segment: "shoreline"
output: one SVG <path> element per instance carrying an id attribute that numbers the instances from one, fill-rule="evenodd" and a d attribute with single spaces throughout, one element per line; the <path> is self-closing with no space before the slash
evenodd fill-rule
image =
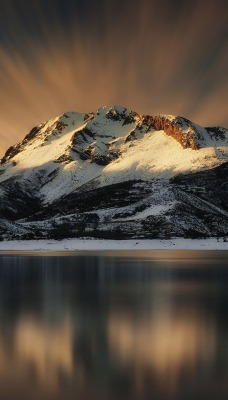
<path id="1" fill-rule="evenodd" d="M 26 240 L 22 241 L 18 240 L 12 241 L 4 241 L 0 242 L 0 253 L 10 251 L 10 252 L 25 251 L 37 252 L 44 251 L 61 251 L 65 252 L 74 251 L 110 251 L 149 250 L 228 250 L 228 242 L 224 242 L 223 239 L 217 240 L 216 238 L 204 239 L 187 239 L 181 238 L 161 240 L 157 239 L 149 240 L 150 239 L 118 240 L 108 240 L 83 238 L 81 239 L 47 240 Z"/>

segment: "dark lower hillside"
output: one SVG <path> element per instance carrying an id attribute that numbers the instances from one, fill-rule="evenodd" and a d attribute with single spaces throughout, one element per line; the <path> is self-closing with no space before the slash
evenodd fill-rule
<path id="1" fill-rule="evenodd" d="M 42 207 L 40 199 L 36 195 L 30 184 L 25 184 L 23 181 L 23 184 L 15 179 L 12 178 L 2 183 L 0 187 L 1 198 L 0 205 L 0 219 L 6 219 L 12 221 L 16 221 L 22 218 L 27 218 L 30 216 L 35 214 Z"/>
<path id="2" fill-rule="evenodd" d="M 36 219 L 44 219 L 54 217 L 54 216 L 75 213 L 79 214 L 87 212 L 95 212 L 93 211 L 114 208 L 123 208 L 134 204 L 146 198 L 151 192 L 151 185 L 142 181 L 130 181 L 116 184 L 102 187 L 92 190 L 88 190 L 84 191 L 81 189 L 66 196 L 65 196 L 50 206 L 45 207 L 35 215 L 31 215 L 31 220 Z"/>
<path id="3" fill-rule="evenodd" d="M 183 190 L 188 193 L 195 194 L 199 197 L 214 204 L 216 206 L 220 207 L 228 212 L 228 162 L 225 163 L 217 167 L 210 170 L 203 171 L 192 174 L 180 175 L 172 179 L 171 182 L 174 186 L 176 185 Z"/>
<path id="4" fill-rule="evenodd" d="M 218 167 L 211 170 L 176 177 L 169 181 L 164 179 L 147 181 L 129 181 L 107 186 L 91 189 L 89 184 L 51 204 L 43 206 L 38 197 L 38 192 L 33 192 L 31 185 L 23 186 L 18 181 L 8 181 L 1 185 L 2 194 L 0 210 L 1 214 L 0 227 L 0 238 L 5 239 L 19 239 L 50 238 L 61 239 L 69 237 L 91 237 L 111 239 L 144 238 L 152 239 L 157 238 L 184 237 L 192 238 L 215 237 L 228 237 L 228 162 Z"/>

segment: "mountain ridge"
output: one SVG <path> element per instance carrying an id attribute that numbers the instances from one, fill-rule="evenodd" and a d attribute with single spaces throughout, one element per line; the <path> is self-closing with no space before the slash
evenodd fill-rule
<path id="1" fill-rule="evenodd" d="M 140 115 L 121 106 L 108 106 L 86 114 L 69 112 L 45 122 L 32 129 L 22 141 L 7 150 L 1 161 L 0 172 L 0 194 L 1 198 L 0 213 L 0 234 L 4 238 L 15 236 L 47 237 L 51 235 L 79 235 L 115 236 L 125 238 L 133 235 L 147 237 L 174 235 L 183 236 L 190 232 L 207 236 L 222 234 L 227 234 L 228 226 L 226 197 L 228 188 L 226 171 L 228 163 L 228 130 L 221 127 L 202 127 L 183 117 L 167 115 L 150 116 Z M 224 170 L 223 179 L 216 179 L 211 171 Z M 222 201 L 214 195 L 208 182 L 212 182 L 215 192 L 221 192 Z M 7 232 L 7 221 L 11 223 Z M 200 180 L 197 174 L 202 174 Z M 12 229 L 14 223 L 16 228 Z"/>
<path id="2" fill-rule="evenodd" d="M 122 121 L 122 125 L 132 124 L 136 123 L 135 129 L 132 130 L 126 140 L 131 140 L 135 138 L 134 134 L 136 134 L 135 130 L 137 129 L 142 131 L 144 127 L 144 133 L 146 133 L 153 129 L 157 131 L 163 130 L 168 135 L 172 136 L 180 143 L 183 148 L 187 148 L 198 149 L 206 144 L 205 133 L 207 132 L 209 140 L 219 141 L 226 139 L 228 130 L 220 126 L 212 127 L 203 127 L 197 124 L 196 124 L 184 117 L 162 114 L 153 116 L 147 115 L 141 115 L 133 111 L 130 111 L 121 106 L 111 106 L 110 108 L 106 107 L 100 108 L 95 112 L 87 113 L 87 114 L 72 112 L 67 112 L 58 117 L 49 120 L 31 129 L 24 139 L 17 144 L 8 148 L 0 161 L 2 165 L 11 158 L 18 154 L 29 141 L 35 138 L 42 128 L 48 125 L 48 129 L 46 130 L 56 129 L 56 131 L 62 132 L 64 128 L 68 126 L 67 119 L 71 116 L 82 116 L 85 124 L 84 128 L 81 128 L 82 133 L 88 123 L 95 119 L 96 115 L 105 115 L 108 119 L 116 121 Z M 73 143 L 77 144 L 77 134 L 72 140 Z M 86 134 L 90 135 L 91 133 L 87 127 Z M 45 140 L 48 140 L 48 135 L 46 135 Z"/>

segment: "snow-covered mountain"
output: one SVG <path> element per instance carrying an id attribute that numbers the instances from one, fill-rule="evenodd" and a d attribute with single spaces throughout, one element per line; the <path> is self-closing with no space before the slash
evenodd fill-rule
<path id="1" fill-rule="evenodd" d="M 228 208 L 227 203 L 228 177 L 228 130 L 219 127 L 204 128 L 184 118 L 169 115 L 143 116 L 119 106 L 101 108 L 97 112 L 86 114 L 69 112 L 37 126 L 18 144 L 9 148 L 1 160 L 0 175 L 1 216 L 0 229 L 3 237 L 63 236 L 76 235 L 92 235 L 110 237 L 149 237 L 175 235 L 179 236 L 195 234 L 210 235 L 225 235 L 228 230 Z"/>

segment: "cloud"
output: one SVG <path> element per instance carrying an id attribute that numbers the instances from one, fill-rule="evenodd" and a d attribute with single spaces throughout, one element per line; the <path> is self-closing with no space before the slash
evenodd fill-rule
<path id="1" fill-rule="evenodd" d="M 205 125 L 219 124 L 228 127 L 226 96 L 228 85 L 227 69 L 228 65 L 227 44 L 228 46 L 227 8 L 224 0 L 208 0 L 206 6 L 203 0 L 196 1 L 132 0 L 65 1 L 58 0 L 49 2 L 21 0 L 20 5 L 14 0 L 2 1 L 2 11 L 0 18 L 0 115 L 1 154 L 9 144 L 13 144 L 25 136 L 29 129 L 42 121 L 70 110 L 88 112 L 106 104 L 122 104 L 143 114 L 169 113 L 182 115 Z"/>

